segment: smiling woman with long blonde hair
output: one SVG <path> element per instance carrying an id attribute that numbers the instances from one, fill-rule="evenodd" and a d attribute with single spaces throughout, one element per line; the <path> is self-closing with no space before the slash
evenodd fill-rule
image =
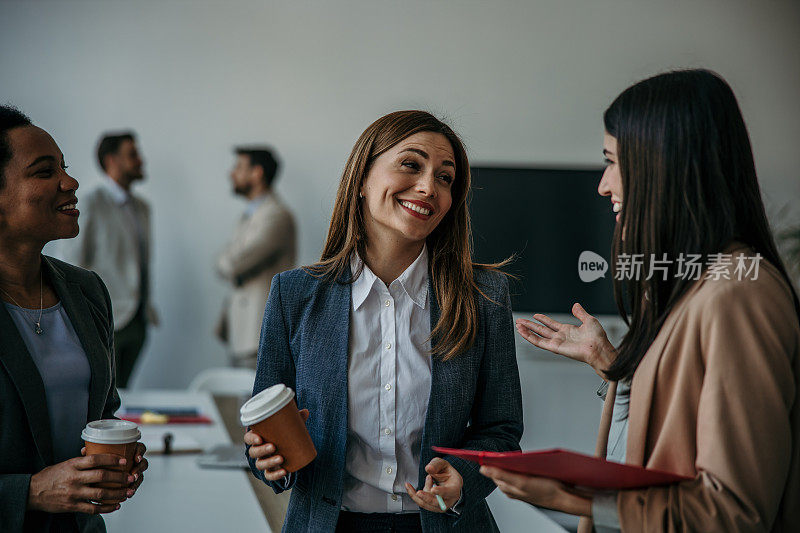
<path id="1" fill-rule="evenodd" d="M 294 488 L 283 530 L 358 531 L 497 531 L 485 500 L 494 484 L 479 474 L 476 465 L 453 457 L 435 457 L 431 445 L 501 451 L 518 450 L 522 432 L 521 399 L 507 281 L 495 266 L 472 263 L 467 199 L 470 185 L 469 163 L 461 140 L 448 126 L 424 111 L 399 111 L 380 118 L 366 129 L 354 146 L 343 173 L 326 242 L 319 263 L 274 277 L 264 318 L 254 393 L 281 382 L 295 390 L 318 454 L 315 462 L 288 476 L 274 447 L 250 431 L 245 437 L 253 473 L 278 491 Z"/>

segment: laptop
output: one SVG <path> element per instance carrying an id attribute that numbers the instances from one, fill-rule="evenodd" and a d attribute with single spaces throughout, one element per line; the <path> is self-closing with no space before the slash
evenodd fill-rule
<path id="1" fill-rule="evenodd" d="M 217 445 L 207 450 L 197 457 L 196 462 L 198 466 L 205 468 L 249 469 L 249 465 L 245 455 L 245 445 L 241 443 L 237 444 L 229 444 Z"/>

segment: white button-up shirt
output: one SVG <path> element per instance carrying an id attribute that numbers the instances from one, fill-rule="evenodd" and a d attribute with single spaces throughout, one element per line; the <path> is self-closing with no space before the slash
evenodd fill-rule
<path id="1" fill-rule="evenodd" d="M 348 417 L 347 450 L 342 508 L 354 512 L 375 513 L 419 512 L 419 508 L 408 495 L 404 486 L 406 481 L 416 488 L 418 484 L 421 441 L 431 386 L 431 364 L 429 335 L 431 330 L 428 296 L 428 250 L 424 247 L 417 259 L 388 287 L 364 264 L 362 274 L 352 283 L 348 371 Z M 351 260 L 352 271 L 357 272 L 362 262 L 355 253 Z"/>

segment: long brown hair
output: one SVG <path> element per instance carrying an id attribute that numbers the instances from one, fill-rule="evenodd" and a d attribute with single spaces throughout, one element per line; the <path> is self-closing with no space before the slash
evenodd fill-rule
<path id="1" fill-rule="evenodd" d="M 448 360 L 469 348 L 473 344 L 478 326 L 475 292 L 486 297 L 474 279 L 473 268 L 497 271 L 506 262 L 495 264 L 477 264 L 472 261 L 470 220 L 467 203 L 470 189 L 470 172 L 468 158 L 462 142 L 450 127 L 426 111 L 410 110 L 390 113 L 373 122 L 358 138 L 347 161 L 338 189 L 335 205 L 323 251 L 319 262 L 306 268 L 309 273 L 332 280 L 342 280 L 350 265 L 350 255 L 354 252 L 365 258 L 366 238 L 363 210 L 358 194 L 372 164 L 376 158 L 404 139 L 419 132 L 431 132 L 443 134 L 451 144 L 455 158 L 455 178 L 451 187 L 452 203 L 450 209 L 426 240 L 429 252 L 431 282 L 441 315 L 431 333 L 431 338 L 436 340 L 432 353 Z M 361 272 L 355 272 L 344 282 L 351 283 Z"/>
<path id="2" fill-rule="evenodd" d="M 758 184 L 749 137 L 736 99 L 730 87 L 721 77 L 707 70 L 682 70 L 658 75 L 633 85 L 618 96 L 603 115 L 606 132 L 616 138 L 623 193 L 624 206 L 615 233 L 612 258 L 614 272 L 620 254 L 644 254 L 644 258 L 675 260 L 681 254 L 698 254 L 704 259 L 710 254 L 721 252 L 733 241 L 743 242 L 773 265 L 791 288 L 792 283 L 780 258 L 770 230 Z M 629 380 L 673 308 L 695 282 L 678 276 L 675 263 L 670 263 L 667 278 L 614 280 L 615 297 L 621 315 L 630 327 L 619 348 L 618 356 L 606 374 L 613 380 Z M 800 303 L 792 287 L 795 308 L 800 315 Z"/>

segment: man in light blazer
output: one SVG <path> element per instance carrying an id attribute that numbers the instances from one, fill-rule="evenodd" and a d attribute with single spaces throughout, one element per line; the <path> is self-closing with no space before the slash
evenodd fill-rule
<path id="1" fill-rule="evenodd" d="M 132 183 L 144 179 L 142 159 L 137 148 L 135 136 L 131 131 L 104 135 L 99 142 L 97 153 L 98 162 L 105 175 L 101 184 L 81 199 L 81 230 L 77 238 L 64 242 L 64 257 L 66 261 L 96 272 L 107 285 L 113 305 L 115 354 L 118 387 L 126 387 L 145 341 L 148 323 L 157 323 L 157 317 L 149 299 L 150 277 L 150 208 L 145 201 L 131 192 Z"/>
<path id="2" fill-rule="evenodd" d="M 247 199 L 248 204 L 229 242 L 217 258 L 216 265 L 217 273 L 231 284 L 232 290 L 224 303 L 217 327 L 217 335 L 227 345 L 231 366 L 255 368 L 262 318 L 270 287 L 270 281 L 275 274 L 293 268 L 296 260 L 296 233 L 294 220 L 290 211 L 273 191 L 272 184 L 278 169 L 278 163 L 270 150 L 263 147 L 239 147 L 235 149 L 237 157 L 235 165 L 230 174 L 234 193 Z"/>

